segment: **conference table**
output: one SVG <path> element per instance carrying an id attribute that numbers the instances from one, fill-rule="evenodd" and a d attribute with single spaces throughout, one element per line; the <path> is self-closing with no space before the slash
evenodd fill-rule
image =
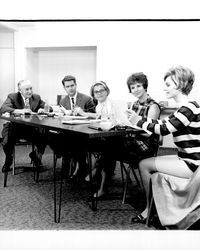
<path id="1" fill-rule="evenodd" d="M 93 139 L 111 137 L 121 136 L 125 136 L 129 133 L 141 133 L 141 131 L 135 129 L 129 128 L 125 128 L 121 127 L 117 129 L 106 130 L 102 130 L 94 127 L 90 128 L 91 124 L 96 124 L 100 121 L 88 120 L 84 120 L 79 119 L 81 124 L 73 122 L 69 125 L 68 122 L 69 118 L 57 116 L 50 117 L 47 115 L 32 114 L 30 115 L 18 115 L 8 114 L 0 116 L 0 120 L 1 119 L 14 123 L 38 128 L 42 128 L 49 131 L 62 132 L 67 136 L 68 134 L 73 140 L 77 140 L 77 144 L 80 140 L 84 140 L 84 150 L 86 153 L 88 165 L 89 174 L 90 178 L 91 196 L 91 208 L 94 212 L 97 208 L 97 199 L 94 198 L 92 174 L 92 148 L 89 146 Z M 58 217 L 57 219 L 56 188 L 56 178 L 55 174 L 56 160 L 54 156 L 54 164 L 53 162 L 54 168 L 54 218 L 55 222 L 60 222 L 61 205 L 62 187 L 62 175 L 61 173 L 60 188 L 60 193 Z"/>

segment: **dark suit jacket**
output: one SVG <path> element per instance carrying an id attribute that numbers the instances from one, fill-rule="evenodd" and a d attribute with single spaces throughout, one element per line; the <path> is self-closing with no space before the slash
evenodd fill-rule
<path id="1" fill-rule="evenodd" d="M 95 106 L 93 102 L 92 98 L 82 93 L 77 92 L 77 94 L 76 105 L 83 109 L 86 112 L 95 112 Z M 69 96 L 67 94 L 65 97 L 60 100 L 60 105 L 62 105 L 65 109 L 69 110 L 71 109 L 70 100 Z"/>
<path id="2" fill-rule="evenodd" d="M 1 114 L 7 112 L 11 113 L 12 112 L 16 109 L 23 109 L 24 107 L 24 102 L 22 97 L 20 93 L 21 92 L 16 92 L 18 93 L 13 93 L 9 94 L 7 98 L 3 104 L 2 105 L 0 111 Z M 30 107 L 33 112 L 37 112 L 40 108 L 44 108 L 44 106 L 45 102 L 41 100 L 41 98 L 39 95 L 35 94 L 34 93 L 30 99 Z"/>
<path id="3" fill-rule="evenodd" d="M 6 154 L 11 154 L 16 138 L 24 138 L 29 140 L 33 140 L 34 138 L 34 142 L 37 147 L 39 152 L 44 153 L 44 150 L 46 146 L 45 136 L 41 130 L 39 131 L 35 131 L 35 129 L 31 127 L 23 125 L 17 125 L 13 126 L 12 122 L 9 122 L 5 123 L 2 131 L 2 135 L 3 139 L 2 144 L 5 150 Z M 13 93 L 9 94 L 7 98 L 3 104 L 2 105 L 0 111 L 1 114 L 7 112 L 11 113 L 16 109 L 23 109 L 24 107 L 24 102 L 20 92 L 16 92 L 18 93 Z M 33 112 L 37 112 L 39 108 L 44 108 L 44 106 L 45 102 L 41 100 L 40 96 L 34 93 L 30 99 L 30 107 Z"/>

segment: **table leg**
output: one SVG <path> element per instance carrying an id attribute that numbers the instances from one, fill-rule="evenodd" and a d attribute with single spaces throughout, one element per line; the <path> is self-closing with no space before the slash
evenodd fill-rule
<path id="1" fill-rule="evenodd" d="M 61 208 L 62 194 L 62 187 L 63 181 L 64 167 L 64 160 L 62 157 L 61 175 L 60 180 L 60 192 L 59 201 L 59 205 L 58 218 L 57 223 L 60 223 L 61 212 Z"/>
<path id="2" fill-rule="evenodd" d="M 95 211 L 97 210 L 97 199 L 94 198 L 94 188 L 93 184 L 92 169 L 92 156 L 91 152 L 88 151 L 87 154 L 87 158 L 89 171 L 89 175 L 91 190 L 91 196 L 92 206 L 92 210 Z"/>
<path id="3" fill-rule="evenodd" d="M 54 177 L 54 222 L 57 222 L 57 218 L 56 203 L 56 170 L 57 158 L 55 154 L 53 154 L 53 163 Z"/>
<path id="4" fill-rule="evenodd" d="M 54 162 L 53 166 L 54 170 L 54 222 L 59 223 L 60 223 L 61 211 L 62 194 L 63 175 L 64 171 L 64 159 L 62 158 L 61 174 L 60 181 L 60 192 L 59 196 L 58 211 L 58 215 L 57 212 L 57 200 L 56 183 L 57 182 L 56 175 L 56 170 L 57 158 L 54 153 Z"/>
<path id="5" fill-rule="evenodd" d="M 58 215 L 57 212 L 57 200 L 56 183 L 56 170 L 57 158 L 54 154 L 54 162 L 53 166 L 54 170 L 54 220 L 57 224 L 58 223 L 60 222 L 61 212 L 62 193 L 63 176 L 64 168 L 64 160 L 62 160 L 61 176 L 60 181 L 60 190 L 58 208 Z M 91 191 L 91 197 L 92 205 L 91 207 L 93 211 L 96 211 L 97 209 L 97 199 L 95 199 L 93 195 L 94 195 L 94 190 L 92 174 L 92 156 L 91 152 L 87 152 L 87 158 L 88 162 L 89 172 Z"/>
<path id="6" fill-rule="evenodd" d="M 4 187 L 6 187 L 7 183 L 8 172 L 5 172 L 4 175 Z"/>

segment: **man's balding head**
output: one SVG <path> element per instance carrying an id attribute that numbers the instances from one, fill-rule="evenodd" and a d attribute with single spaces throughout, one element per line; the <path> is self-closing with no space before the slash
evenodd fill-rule
<path id="1" fill-rule="evenodd" d="M 32 87 L 32 83 L 28 80 L 22 80 L 18 82 L 18 89 L 20 93 L 25 97 L 23 98 L 30 98 L 32 96 L 33 92 Z"/>

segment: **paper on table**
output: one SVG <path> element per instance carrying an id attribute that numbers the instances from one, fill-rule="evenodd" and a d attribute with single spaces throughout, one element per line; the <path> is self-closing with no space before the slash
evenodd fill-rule
<path id="1" fill-rule="evenodd" d="M 84 120 L 88 119 L 88 117 L 78 116 L 74 116 L 66 115 L 62 118 L 66 118 L 68 120 L 73 120 L 71 119 L 80 120 Z"/>
<path id="2" fill-rule="evenodd" d="M 77 119 L 65 120 L 66 119 L 62 120 L 62 123 L 65 124 L 69 124 L 73 125 L 80 124 L 88 124 L 98 122 L 102 121 L 99 119 L 93 120 L 89 120 L 85 119 L 83 120 Z"/>
<path id="3" fill-rule="evenodd" d="M 91 122 L 88 120 L 62 120 L 62 123 L 65 124 L 69 124 L 73 125 L 80 124 L 87 124 Z"/>

